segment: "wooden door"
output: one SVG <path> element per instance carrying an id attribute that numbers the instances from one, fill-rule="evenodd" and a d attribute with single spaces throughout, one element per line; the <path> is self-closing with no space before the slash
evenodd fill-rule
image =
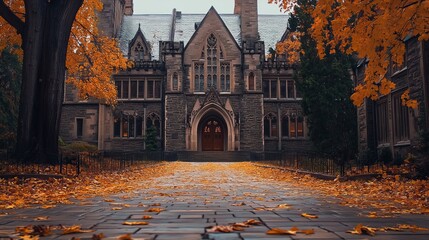
<path id="1" fill-rule="evenodd" d="M 209 120 L 205 125 L 202 130 L 202 150 L 205 151 L 223 151 L 224 147 L 224 139 L 223 130 L 220 124 L 217 120 Z"/>

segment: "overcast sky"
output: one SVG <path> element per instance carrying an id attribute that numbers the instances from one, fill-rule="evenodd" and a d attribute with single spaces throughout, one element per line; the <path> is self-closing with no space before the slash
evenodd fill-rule
<path id="1" fill-rule="evenodd" d="M 184 13 L 206 13 L 212 5 L 220 13 L 233 13 L 234 5 L 234 0 L 134 0 L 134 14 L 157 13 L 171 13 L 173 8 Z M 258 0 L 258 10 L 259 14 L 282 14 L 280 11 L 278 6 L 274 4 L 268 4 L 267 1 L 269 0 Z"/>

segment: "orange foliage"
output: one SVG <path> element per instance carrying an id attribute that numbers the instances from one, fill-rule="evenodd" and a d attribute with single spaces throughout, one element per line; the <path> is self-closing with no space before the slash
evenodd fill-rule
<path id="1" fill-rule="evenodd" d="M 108 104 L 114 104 L 116 101 L 116 88 L 110 76 L 119 70 L 126 68 L 126 60 L 119 49 L 117 40 L 102 35 L 98 30 L 97 25 L 98 21 L 97 17 L 97 13 L 101 11 L 103 7 L 101 0 L 85 0 L 77 15 L 73 25 L 68 47 L 66 64 L 68 77 L 67 82 L 75 85 L 79 90 L 81 97 L 94 97 Z M 0 18 L 0 30 L 2 33 L 0 40 L 0 50 L 9 45 L 21 45 L 21 38 L 11 26 L 2 18 Z M 15 14 L 23 19 L 25 10 L 23 0 L 11 0 L 6 3 L 12 9 Z M 23 54 L 20 48 L 18 53 Z"/>
<path id="2" fill-rule="evenodd" d="M 356 87 L 352 99 L 355 105 L 361 105 L 365 98 L 377 99 L 381 95 L 387 94 L 396 87 L 391 81 L 385 78 L 388 67 L 390 63 L 401 65 L 404 60 L 405 47 L 403 40 L 409 35 L 418 36 L 418 40 L 429 40 L 429 0 L 387 0 L 357 1 L 319 0 L 312 14 L 314 21 L 312 28 L 312 34 L 317 42 L 319 57 L 324 57 L 326 47 L 333 49 L 338 48 L 347 54 L 358 53 L 360 58 L 368 58 L 370 61 L 366 70 L 366 76 L 364 82 Z M 297 0 L 268 0 L 268 2 L 277 4 L 285 11 L 291 11 Z M 411 107 L 417 107 L 417 102 L 409 102 L 404 104 Z M 326 29 L 329 24 L 331 25 L 332 35 Z M 331 17 L 332 21 L 328 23 L 328 17 Z"/>
<path id="3" fill-rule="evenodd" d="M 302 52 L 301 45 L 301 41 L 300 43 L 299 39 L 302 34 L 303 33 L 295 32 L 290 32 L 285 40 L 276 44 L 276 52 L 279 54 L 286 54 L 287 58 L 288 61 L 293 64 L 299 62 L 300 58 L 300 52 Z"/>

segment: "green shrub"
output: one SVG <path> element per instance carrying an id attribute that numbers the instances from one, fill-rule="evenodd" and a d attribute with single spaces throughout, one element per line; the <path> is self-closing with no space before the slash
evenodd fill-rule
<path id="1" fill-rule="evenodd" d="M 80 141 L 76 141 L 69 144 L 67 144 L 63 146 L 61 146 L 61 151 L 64 152 L 95 152 L 98 150 L 97 146 L 94 145 L 89 143 Z"/>

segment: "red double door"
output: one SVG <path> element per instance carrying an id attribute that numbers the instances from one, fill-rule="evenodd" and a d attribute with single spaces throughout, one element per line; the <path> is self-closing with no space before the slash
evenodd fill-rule
<path id="1" fill-rule="evenodd" d="M 205 151 L 223 151 L 224 149 L 224 130 L 222 127 L 220 122 L 214 119 L 209 119 L 205 124 L 202 129 L 202 150 Z"/>

